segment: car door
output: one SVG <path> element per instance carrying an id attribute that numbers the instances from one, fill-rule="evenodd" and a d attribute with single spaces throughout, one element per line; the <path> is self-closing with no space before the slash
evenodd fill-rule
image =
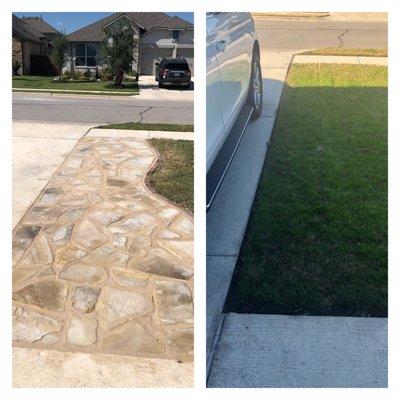
<path id="1" fill-rule="evenodd" d="M 207 170 L 209 169 L 217 154 L 224 140 L 224 127 L 221 112 L 221 84 L 215 45 L 217 39 L 215 28 L 219 18 L 217 13 L 207 13 L 207 26 L 206 49 L 206 135 Z"/>
<path id="2" fill-rule="evenodd" d="M 249 51 L 249 44 L 252 40 L 252 19 L 250 13 L 218 13 L 218 20 L 215 26 L 216 37 L 214 46 L 216 50 L 221 83 L 221 113 L 226 136 L 229 132 L 239 113 L 246 99 L 249 83 L 251 71 L 251 48 Z"/>

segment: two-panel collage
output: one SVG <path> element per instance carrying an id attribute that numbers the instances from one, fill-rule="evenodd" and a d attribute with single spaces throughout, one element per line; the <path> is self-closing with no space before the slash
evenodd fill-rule
<path id="1" fill-rule="evenodd" d="M 268 6 L 249 12 L 185 12 L 175 12 L 141 11 L 127 2 L 125 10 L 98 11 L 78 11 L 46 11 L 37 2 L 37 11 L 16 9 L 7 14 L 11 54 L 6 54 L 12 103 L 12 285 L 9 314 L 12 322 L 12 388 L 178 388 L 199 389 L 205 398 L 212 388 L 388 388 L 388 12 L 269 11 Z"/>

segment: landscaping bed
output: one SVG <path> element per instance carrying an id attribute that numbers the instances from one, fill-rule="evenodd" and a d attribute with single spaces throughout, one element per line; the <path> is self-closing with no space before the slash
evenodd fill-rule
<path id="1" fill-rule="evenodd" d="M 116 88 L 113 81 L 60 81 L 56 80 L 52 77 L 34 76 L 17 76 L 12 78 L 12 85 L 13 89 L 39 89 L 55 91 L 70 90 L 79 92 L 86 91 L 96 91 L 119 92 L 126 92 L 126 94 L 131 95 L 138 94 L 139 91 L 137 82 L 124 82 L 124 88 Z"/>
<path id="2" fill-rule="evenodd" d="M 295 64 L 289 71 L 269 149 L 225 308 L 225 312 L 250 313 L 359 316 L 387 317 L 387 68 L 378 66 L 316 64 Z"/>
<path id="3" fill-rule="evenodd" d="M 148 173 L 146 180 L 146 184 L 157 193 L 171 201 L 177 205 L 193 213 L 194 207 L 194 145 L 193 141 L 163 139 L 150 139 L 149 143 L 156 149 L 160 156 L 160 158 L 154 170 Z"/>

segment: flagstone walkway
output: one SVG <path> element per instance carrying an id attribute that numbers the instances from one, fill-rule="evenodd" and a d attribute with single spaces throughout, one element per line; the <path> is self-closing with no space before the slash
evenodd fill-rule
<path id="1" fill-rule="evenodd" d="M 193 218 L 150 191 L 144 184 L 145 175 L 154 165 L 157 156 L 144 139 L 86 138 L 80 140 L 41 194 L 15 228 L 13 234 L 13 346 L 72 351 L 106 353 L 181 360 L 193 360 Z"/>

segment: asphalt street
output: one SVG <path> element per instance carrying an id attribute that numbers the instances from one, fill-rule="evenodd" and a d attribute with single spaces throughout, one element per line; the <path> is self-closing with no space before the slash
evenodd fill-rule
<path id="1" fill-rule="evenodd" d="M 181 100 L 171 101 L 152 99 L 141 100 L 139 96 L 131 98 L 108 98 L 53 96 L 31 93 L 13 93 L 13 121 L 25 121 L 91 123 L 98 124 L 120 122 L 132 122 L 193 124 L 193 102 L 189 100 Z"/>
<path id="2" fill-rule="evenodd" d="M 317 20 L 268 20 L 256 19 L 255 23 L 260 44 L 261 50 L 295 50 L 312 49 L 326 47 L 369 48 L 387 48 L 388 43 L 387 34 L 387 24 L 383 22 L 363 22 L 341 21 Z"/>

